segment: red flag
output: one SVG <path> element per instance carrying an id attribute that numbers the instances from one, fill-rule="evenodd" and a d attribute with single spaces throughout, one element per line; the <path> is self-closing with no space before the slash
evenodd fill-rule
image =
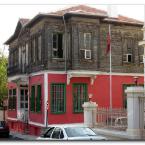
<path id="1" fill-rule="evenodd" d="M 107 43 L 106 54 L 108 54 L 110 50 L 110 42 L 111 44 L 110 35 L 108 32 L 107 37 Z"/>

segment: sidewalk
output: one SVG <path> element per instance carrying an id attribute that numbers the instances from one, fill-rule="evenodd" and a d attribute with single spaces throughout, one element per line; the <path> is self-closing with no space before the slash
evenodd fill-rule
<path id="1" fill-rule="evenodd" d="M 108 129 L 96 128 L 92 128 L 94 131 L 95 132 L 102 135 L 106 136 L 108 139 L 113 141 L 114 140 L 118 140 L 116 141 L 120 140 L 124 140 L 125 141 L 130 140 L 130 138 L 125 131 L 110 130 Z"/>
<path id="2" fill-rule="evenodd" d="M 16 132 L 11 131 L 10 134 L 11 135 L 18 138 L 28 141 L 32 141 L 36 140 L 37 136 L 35 136 L 23 134 Z"/>

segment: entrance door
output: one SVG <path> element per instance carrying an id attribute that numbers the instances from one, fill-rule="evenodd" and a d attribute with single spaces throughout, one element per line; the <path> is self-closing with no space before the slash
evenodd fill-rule
<path id="1" fill-rule="evenodd" d="M 23 120 L 26 121 L 27 121 L 28 117 L 28 88 L 27 87 L 25 88 L 26 87 L 20 89 L 20 109 L 22 114 L 23 112 Z"/>

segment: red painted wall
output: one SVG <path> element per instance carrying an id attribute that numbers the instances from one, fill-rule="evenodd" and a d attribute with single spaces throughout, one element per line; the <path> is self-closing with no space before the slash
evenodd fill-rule
<path id="1" fill-rule="evenodd" d="M 17 102 L 16 103 L 16 109 L 14 110 L 9 110 L 8 108 L 7 116 L 13 118 L 17 118 Z M 16 97 L 17 95 L 17 85 L 14 83 L 13 82 L 9 82 L 8 85 L 8 90 L 11 89 L 16 89 Z M 17 101 L 17 97 L 16 100 Z"/>
<path id="2" fill-rule="evenodd" d="M 93 90 L 93 94 L 96 94 L 94 95 L 92 100 L 96 102 L 97 102 L 98 106 L 103 107 L 109 107 L 110 100 L 109 97 L 110 96 L 109 93 L 109 75 L 100 75 L 99 77 L 98 75 L 94 84 Z M 112 76 L 112 105 L 114 108 L 119 107 L 123 107 L 123 84 L 134 84 L 134 80 L 132 76 L 119 76 L 116 75 Z M 138 82 L 139 84 L 143 84 L 143 77 L 139 77 Z"/>
<path id="3" fill-rule="evenodd" d="M 34 112 L 29 111 L 29 115 L 30 121 L 31 121 L 43 124 L 44 122 L 44 75 L 35 75 L 37 76 L 33 76 L 29 78 L 29 90 L 30 94 L 29 92 L 29 98 L 31 94 L 30 89 L 31 91 L 31 86 L 33 85 L 37 85 L 41 84 L 41 94 L 42 92 L 41 101 L 41 112 L 40 113 Z M 30 97 L 29 100 L 30 102 Z M 30 104 L 29 107 L 30 109 Z"/>
<path id="4" fill-rule="evenodd" d="M 70 84 L 66 86 L 66 112 L 63 114 L 52 114 L 49 107 L 49 113 L 48 120 L 49 124 L 58 123 L 74 123 L 83 122 L 83 113 L 77 113 L 79 114 L 73 113 L 73 107 L 72 84 L 75 83 L 87 83 L 88 85 L 88 94 L 93 94 L 92 98 L 92 102 L 93 101 L 97 103 L 99 107 L 109 107 L 110 102 L 109 95 L 109 75 L 98 75 L 95 80 L 93 85 L 90 84 L 90 78 L 80 78 L 74 77 L 76 78 L 71 78 Z M 119 76 L 116 75 L 112 76 L 112 104 L 114 108 L 119 107 L 117 108 L 123 107 L 123 84 L 134 84 L 134 80 L 132 76 Z M 53 83 L 66 83 L 66 75 L 62 74 L 49 74 L 48 79 L 49 86 L 48 90 L 49 96 L 48 94 L 49 101 L 49 105 L 50 103 L 50 84 Z M 139 84 L 143 84 L 143 77 L 140 77 L 138 81 Z"/>
<path id="5" fill-rule="evenodd" d="M 52 114 L 50 109 L 51 109 L 49 106 L 48 116 L 48 124 L 52 124 L 75 123 L 83 122 L 83 113 L 73 113 L 73 98 L 72 89 L 73 83 L 87 83 L 88 85 L 88 94 L 93 94 L 92 99 L 92 101 L 96 102 L 100 107 L 109 107 L 109 75 L 98 75 L 95 80 L 93 85 L 90 84 L 90 78 L 84 77 L 77 77 L 71 78 L 70 83 L 69 85 L 66 85 L 66 112 L 63 114 Z M 134 81 L 133 76 L 119 76 L 116 75 L 112 76 L 112 104 L 114 108 L 119 107 L 123 107 L 123 87 L 122 89 L 123 84 L 134 84 Z M 38 123 L 44 124 L 44 75 L 37 75 L 29 78 L 29 91 L 32 85 L 34 85 L 41 84 L 42 88 L 42 101 L 41 99 L 42 105 L 42 112 L 40 113 L 29 112 L 30 121 Z M 67 79 L 66 74 L 48 74 L 48 98 L 49 104 L 50 106 L 50 98 L 51 92 L 50 87 L 51 83 L 63 83 L 67 84 Z M 34 134 L 37 135 L 40 133 L 41 129 L 40 127 L 33 125 L 29 125 L 30 134 Z M 20 123 L 17 124 L 17 122 L 13 123 L 11 121 L 11 128 L 14 130 L 18 130 L 20 133 L 23 129 L 23 125 Z M 17 110 L 11 111 L 9 109 L 8 113 L 8 117 L 16 118 L 16 116 Z M 12 83 L 9 83 L 8 86 L 10 88 L 16 88 L 16 84 Z M 138 81 L 139 84 L 143 84 L 143 77 L 140 77 Z"/>
<path id="6" fill-rule="evenodd" d="M 72 78 L 70 84 L 66 86 L 66 112 L 63 114 L 52 114 L 49 106 L 48 122 L 49 124 L 58 123 L 74 123 L 83 122 L 83 113 L 73 113 L 73 103 L 72 99 L 73 101 L 72 92 L 72 84 L 75 83 L 87 83 L 88 85 L 88 93 L 92 92 L 91 91 L 90 80 L 90 78 L 85 78 L 86 77 L 82 78 Z M 66 83 L 67 85 L 66 80 L 66 75 L 62 74 L 49 74 L 48 76 L 48 80 L 49 86 L 48 84 L 49 89 L 48 87 L 48 91 L 49 105 L 50 103 L 50 87 L 51 83 Z"/>

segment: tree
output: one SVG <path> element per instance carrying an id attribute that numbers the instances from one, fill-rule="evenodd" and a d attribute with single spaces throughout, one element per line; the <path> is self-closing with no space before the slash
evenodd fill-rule
<path id="1" fill-rule="evenodd" d="M 7 86 L 7 59 L 0 51 L 0 104 L 2 105 L 2 104 L 4 97 L 7 97 L 7 91 L 8 93 Z M 1 108 L 2 106 L 0 106 Z"/>

